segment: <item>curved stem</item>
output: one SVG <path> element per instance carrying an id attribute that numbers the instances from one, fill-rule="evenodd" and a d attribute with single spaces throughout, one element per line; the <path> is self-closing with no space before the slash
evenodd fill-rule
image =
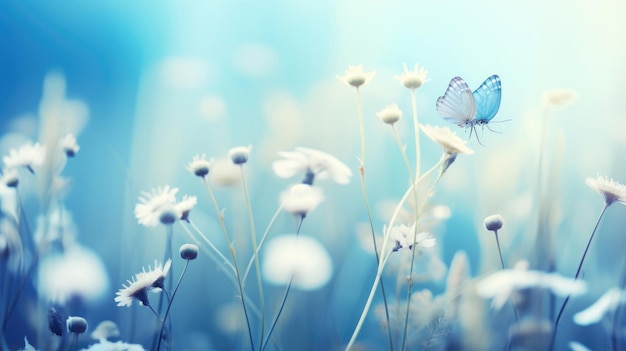
<path id="1" fill-rule="evenodd" d="M 375 233 L 371 211 L 371 208 L 369 204 L 365 179 L 365 139 L 362 106 L 359 88 L 357 86 L 356 91 L 360 134 L 361 146 L 361 155 L 359 171 L 363 196 L 368 218 L 377 265 L 380 265 L 380 258 L 376 240 Z M 393 351 L 393 344 L 391 326 L 388 306 L 386 293 L 383 280 L 380 283 L 387 324 L 387 330 L 389 347 L 390 351 Z"/>
<path id="2" fill-rule="evenodd" d="M 611 331 L 611 351 L 618 351 L 618 326 L 620 321 L 623 299 L 624 290 L 626 286 L 626 260 L 624 266 L 622 269 L 622 273 L 620 277 L 619 286 L 621 296 L 620 301 L 614 311 L 613 315 Z"/>
<path id="3" fill-rule="evenodd" d="M 255 268 L 260 301 L 261 315 L 261 332 L 260 345 L 263 345 L 263 342 L 265 330 L 265 307 L 263 289 L 263 284 L 260 269 L 258 245 L 256 238 L 256 234 L 252 209 L 243 166 L 242 164 L 240 168 L 241 172 L 242 184 L 245 195 L 247 209 L 250 225 L 250 230 L 253 249 L 253 255 L 255 263 Z"/>
<path id="4" fill-rule="evenodd" d="M 282 210 L 282 206 L 279 206 L 274 214 L 265 230 L 264 234 L 263 234 L 255 252 L 255 255 L 258 255 L 266 239 L 278 216 Z M 244 286 L 247 279 L 249 273 L 254 262 L 254 256 L 250 258 L 242 279 Z"/>
<path id="5" fill-rule="evenodd" d="M 578 266 L 574 279 L 577 280 L 579 276 L 587 253 L 594 236 L 601 220 L 609 204 L 605 204 L 596 222 L 587 244 Z M 551 350 L 554 346 L 559 323 L 565 308 L 572 294 L 569 294 L 564 301 L 557 315 L 553 329 L 551 340 Z"/>
<path id="6" fill-rule="evenodd" d="M 206 236 L 202 232 L 195 224 L 192 220 L 187 220 L 190 225 L 196 232 L 213 251 L 222 261 L 221 262 L 227 265 L 231 269 L 233 274 L 236 274 L 235 269 L 233 265 Z M 183 223 L 182 221 L 179 221 L 184 229 L 193 239 L 197 241 L 197 240 L 189 230 Z"/>
<path id="7" fill-rule="evenodd" d="M 495 237 L 499 256 L 501 262 L 502 270 L 506 270 L 502 255 L 501 248 L 499 241 L 498 231 L 494 230 Z M 519 323 L 519 319 L 517 309 L 515 304 L 511 299 L 511 302 L 513 309 L 515 317 L 516 323 Z M 509 348 L 510 346 L 510 337 L 509 339 Z"/>
<path id="8" fill-rule="evenodd" d="M 190 260 L 186 260 L 186 262 L 180 277 L 179 278 L 170 300 L 166 309 L 161 326 L 158 341 L 156 350 L 159 351 L 160 349 L 161 342 L 163 335 L 165 323 L 168 319 L 169 313 L 171 307 L 176 294 L 183 278 L 187 269 Z"/>
<path id="9" fill-rule="evenodd" d="M 291 274 L 288 285 L 285 291 L 275 318 L 273 320 L 264 343 L 262 344 L 261 351 L 263 351 L 267 345 L 270 339 L 272 333 L 282 312 L 288 296 L 290 291 L 291 286 L 293 282 L 293 274 Z M 297 246 L 297 239 L 305 216 L 301 216 L 296 232 L 296 239 L 295 246 Z"/>
<path id="10" fill-rule="evenodd" d="M 441 179 L 444 173 L 445 172 L 439 172 L 439 173 L 433 184 L 424 198 L 419 206 L 416 200 L 416 220 L 414 236 L 413 241 L 413 245 L 409 275 L 409 278 L 407 292 L 407 302 L 405 316 L 402 344 L 401 350 L 404 351 L 406 343 L 406 337 L 408 329 L 408 321 L 410 309 L 411 297 L 412 290 L 413 286 L 413 278 L 414 262 L 417 249 L 415 241 L 417 233 L 417 222 L 428 200 Z"/>
<path id="11" fill-rule="evenodd" d="M 219 207 L 215 197 L 209 185 L 207 177 L 203 177 L 203 182 L 207 191 L 212 202 L 225 239 L 229 249 L 229 251 L 233 260 L 233 265 L 235 269 L 235 273 L 237 280 L 237 284 L 240 296 L 248 330 L 248 334 L 252 350 L 254 350 L 254 343 L 252 335 L 252 331 L 247 310 L 245 295 L 243 289 L 241 277 L 237 262 L 235 250 L 229 238 L 228 232 L 225 225 L 224 221 L 224 217 Z"/>
<path id="12" fill-rule="evenodd" d="M 415 89 L 411 89 L 412 110 L 413 114 L 413 120 L 415 137 L 416 157 L 416 163 L 415 170 L 416 168 L 415 174 L 419 177 L 420 171 L 421 153 L 420 149 L 419 128 L 417 112 L 416 101 Z"/>

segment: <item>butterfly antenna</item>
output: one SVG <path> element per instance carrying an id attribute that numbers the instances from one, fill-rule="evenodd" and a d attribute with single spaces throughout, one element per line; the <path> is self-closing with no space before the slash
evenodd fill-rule
<path id="1" fill-rule="evenodd" d="M 506 119 L 508 120 L 491 121 L 488 123 L 496 123 L 509 122 L 513 120 L 509 119 Z"/>
<path id="2" fill-rule="evenodd" d="M 503 133 L 501 132 L 490 128 L 488 124 L 484 126 L 486 126 L 491 132 L 493 132 L 501 134 Z"/>

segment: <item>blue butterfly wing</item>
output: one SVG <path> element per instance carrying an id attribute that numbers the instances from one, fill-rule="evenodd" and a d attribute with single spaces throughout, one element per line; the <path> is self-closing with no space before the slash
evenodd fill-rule
<path id="1" fill-rule="evenodd" d="M 501 78 L 497 75 L 492 75 L 485 80 L 473 93 L 476 106 L 476 114 L 474 119 L 474 123 L 485 124 L 489 123 L 490 120 L 494 118 L 499 109 L 501 100 Z"/>
<path id="2" fill-rule="evenodd" d="M 443 119 L 451 123 L 454 123 L 460 126 L 466 126 L 474 117 L 476 110 L 475 98 L 471 90 L 465 81 L 459 77 L 454 77 L 450 82 L 445 94 L 437 99 L 436 108 Z"/>

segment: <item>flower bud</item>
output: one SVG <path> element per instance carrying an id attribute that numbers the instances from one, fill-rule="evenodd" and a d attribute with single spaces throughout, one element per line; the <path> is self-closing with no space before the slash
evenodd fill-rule
<path id="1" fill-rule="evenodd" d="M 502 228 L 504 224 L 504 220 L 502 216 L 498 214 L 494 214 L 496 215 L 492 215 L 485 218 L 484 223 L 485 228 L 489 231 L 496 231 Z"/>
<path id="2" fill-rule="evenodd" d="M 183 244 L 179 250 L 180 257 L 186 260 L 193 260 L 197 258 L 199 251 L 199 249 L 197 245 L 191 244 Z"/>
<path id="3" fill-rule="evenodd" d="M 69 317 L 66 322 L 68 331 L 72 333 L 74 333 L 78 334 L 83 333 L 87 330 L 87 326 L 88 326 L 87 322 L 84 318 L 80 317 Z"/>

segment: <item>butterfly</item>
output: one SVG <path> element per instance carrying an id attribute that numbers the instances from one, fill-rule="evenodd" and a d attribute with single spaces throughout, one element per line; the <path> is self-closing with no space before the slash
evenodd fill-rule
<path id="1" fill-rule="evenodd" d="M 485 80 L 476 90 L 472 92 L 467 83 L 460 77 L 456 77 L 452 78 L 444 95 L 439 97 L 436 104 L 437 110 L 444 120 L 458 125 L 459 127 L 470 128 L 470 137 L 476 130 L 477 125 L 493 130 L 488 127 L 489 122 L 493 119 L 499 109 L 501 100 L 501 78 L 497 75 L 492 75 Z M 478 133 L 476 137 L 478 140 Z"/>

